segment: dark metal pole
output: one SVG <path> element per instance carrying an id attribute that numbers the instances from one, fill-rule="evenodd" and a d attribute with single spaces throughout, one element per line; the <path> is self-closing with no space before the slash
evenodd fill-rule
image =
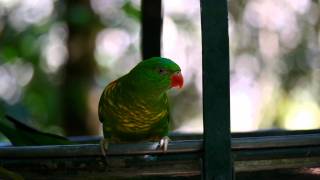
<path id="1" fill-rule="evenodd" d="M 142 36 L 141 34 L 142 42 L 142 55 L 143 59 L 145 59 L 156 56 L 161 56 L 161 47 L 162 25 L 163 21 L 162 14 L 162 0 L 142 0 L 142 11 L 141 9 L 142 15 L 141 23 L 142 29 Z"/>
<path id="2" fill-rule="evenodd" d="M 201 22 L 202 30 L 203 80 L 203 92 L 204 144 L 203 175 L 203 178 L 207 180 L 227 180 L 232 179 L 233 173 L 232 169 L 231 150 L 230 144 L 231 139 L 230 128 L 230 104 L 229 81 L 229 54 L 228 31 L 228 21 L 227 0 L 201 0 Z"/>

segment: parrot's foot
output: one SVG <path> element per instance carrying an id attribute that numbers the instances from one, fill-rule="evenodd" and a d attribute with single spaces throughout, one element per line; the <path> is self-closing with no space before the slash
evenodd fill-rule
<path id="1" fill-rule="evenodd" d="M 108 149 L 109 143 L 106 139 L 103 138 L 100 142 L 100 146 L 101 154 L 104 156 L 106 156 L 106 153 Z"/>
<path id="2" fill-rule="evenodd" d="M 163 153 L 167 152 L 168 146 L 170 139 L 168 136 L 164 136 L 164 138 L 163 136 L 159 142 L 159 148 L 163 150 L 161 151 L 165 152 Z"/>

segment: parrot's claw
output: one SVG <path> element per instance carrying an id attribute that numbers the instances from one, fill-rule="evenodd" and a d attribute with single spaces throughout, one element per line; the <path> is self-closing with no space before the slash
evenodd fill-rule
<path id="1" fill-rule="evenodd" d="M 109 142 L 105 139 L 103 138 L 100 142 L 100 146 L 101 154 L 104 156 L 106 156 L 106 152 L 107 152 L 109 146 Z"/>
<path id="2" fill-rule="evenodd" d="M 159 143 L 159 148 L 163 150 L 164 153 L 167 152 L 168 148 L 168 146 L 170 139 L 168 136 L 164 136 L 163 139 L 162 137 Z"/>

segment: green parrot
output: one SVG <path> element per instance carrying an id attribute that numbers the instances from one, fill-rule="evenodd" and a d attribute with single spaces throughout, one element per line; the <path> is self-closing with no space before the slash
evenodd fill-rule
<path id="1" fill-rule="evenodd" d="M 130 72 L 107 85 L 100 98 L 98 110 L 99 115 L 99 119 L 103 125 L 103 130 L 104 138 L 101 142 L 101 149 L 104 155 L 108 147 L 108 143 L 123 143 L 130 142 L 153 141 L 160 141 L 160 147 L 166 152 L 169 139 L 168 135 L 169 129 L 169 108 L 167 92 L 170 88 L 176 87 L 181 88 L 183 85 L 183 78 L 180 67 L 176 63 L 169 59 L 160 57 L 154 57 L 149 59 L 142 61 L 135 66 Z"/>
<path id="2" fill-rule="evenodd" d="M 41 145 L 66 145 L 75 144 L 67 139 L 67 138 L 53 134 L 42 132 L 39 131 L 22 123 L 10 116 L 6 115 L 5 118 L 1 118 L 0 121 L 0 132 L 2 132 L 10 141 L 12 145 L 17 146 Z"/>

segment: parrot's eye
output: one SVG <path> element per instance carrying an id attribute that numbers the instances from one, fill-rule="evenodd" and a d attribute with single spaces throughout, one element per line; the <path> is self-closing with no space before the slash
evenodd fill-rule
<path id="1" fill-rule="evenodd" d="M 168 71 L 167 70 L 162 68 L 158 68 L 157 71 L 160 73 L 158 74 L 164 75 L 168 73 Z"/>

